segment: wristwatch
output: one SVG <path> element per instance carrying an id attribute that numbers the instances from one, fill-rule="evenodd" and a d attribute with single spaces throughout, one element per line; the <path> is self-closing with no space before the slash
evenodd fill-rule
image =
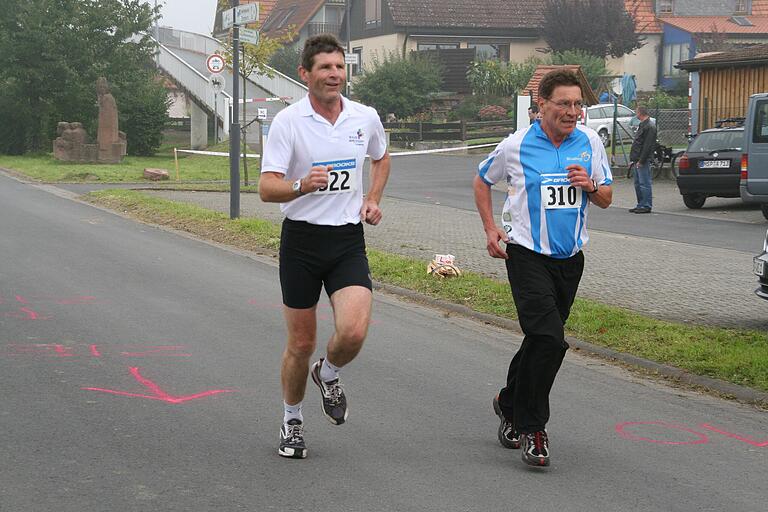
<path id="1" fill-rule="evenodd" d="M 598 183 L 593 179 L 591 179 L 591 180 L 593 187 L 593 191 L 587 193 L 591 194 L 595 193 L 598 191 L 599 187 Z"/>
<path id="2" fill-rule="evenodd" d="M 292 189 L 294 193 L 295 193 L 297 197 L 304 195 L 304 194 L 301 189 L 302 184 L 301 179 L 297 179 L 292 185 Z"/>

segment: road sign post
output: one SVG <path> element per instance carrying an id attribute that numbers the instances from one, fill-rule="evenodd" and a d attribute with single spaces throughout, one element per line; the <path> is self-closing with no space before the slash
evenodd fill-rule
<path id="1" fill-rule="evenodd" d="M 225 80 L 223 76 L 219 74 L 214 73 L 209 76 L 209 82 L 213 88 L 214 94 L 214 113 L 215 135 L 215 142 L 218 143 L 219 141 L 218 122 L 218 96 L 224 88 L 225 84 Z"/>
<path id="2" fill-rule="evenodd" d="M 226 65 L 225 59 L 222 55 L 214 53 L 206 58 L 206 65 L 209 72 L 216 74 L 221 73 L 224 69 Z"/>

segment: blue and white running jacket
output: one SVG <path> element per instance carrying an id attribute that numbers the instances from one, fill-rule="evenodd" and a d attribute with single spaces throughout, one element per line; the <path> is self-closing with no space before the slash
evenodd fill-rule
<path id="1" fill-rule="evenodd" d="M 591 178 L 600 185 L 610 185 L 613 180 L 606 152 L 596 132 L 579 124 L 557 149 L 541 128 L 540 122 L 534 122 L 531 126 L 512 134 L 500 143 L 479 166 L 479 175 L 490 186 L 506 178 L 508 192 L 502 215 L 502 224 L 511 242 L 547 256 L 558 258 L 567 258 L 577 254 L 588 241 L 587 225 L 588 196 L 582 189 L 571 185 L 567 178 L 567 165 L 579 164 L 586 168 Z"/>

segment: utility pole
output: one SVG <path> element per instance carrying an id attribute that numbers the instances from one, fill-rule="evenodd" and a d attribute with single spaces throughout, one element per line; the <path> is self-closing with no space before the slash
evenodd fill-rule
<path id="1" fill-rule="evenodd" d="M 239 114 L 239 102 L 240 98 L 239 87 L 239 27 L 237 17 L 237 8 L 239 5 L 239 0 L 232 0 L 232 6 L 235 11 L 233 15 L 234 19 L 233 29 L 232 50 L 233 60 L 232 64 L 233 70 L 233 76 L 232 121 L 230 131 L 230 217 L 232 220 L 240 217 L 240 178 L 239 174 L 240 160 L 240 124 L 238 120 Z"/>
<path id="2" fill-rule="evenodd" d="M 155 54 L 155 61 L 159 68 L 159 55 L 160 51 L 159 47 L 160 43 L 159 38 L 159 19 L 157 18 L 157 14 L 158 5 L 157 0 L 154 0 L 155 23 L 154 24 L 154 36 L 156 45 Z"/>
<path id="3" fill-rule="evenodd" d="M 347 55 L 351 55 L 351 40 L 350 27 L 351 25 L 350 20 L 351 4 L 351 0 L 345 0 L 345 9 L 346 39 L 347 47 L 346 51 Z M 350 95 L 350 91 L 351 69 L 352 69 L 351 64 L 347 66 L 346 96 L 348 99 Z"/>

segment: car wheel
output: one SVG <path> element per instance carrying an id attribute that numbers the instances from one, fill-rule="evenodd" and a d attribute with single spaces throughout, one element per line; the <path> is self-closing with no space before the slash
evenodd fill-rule
<path id="1" fill-rule="evenodd" d="M 702 208 L 706 200 L 706 196 L 703 194 L 683 194 L 683 201 L 686 207 L 690 209 L 698 209 Z"/>
<path id="2" fill-rule="evenodd" d="M 762 213 L 765 218 L 768 219 L 768 204 L 764 203 L 760 205 L 762 206 L 761 207 Z"/>
<path id="3" fill-rule="evenodd" d="M 602 143 L 603 143 L 604 147 L 608 147 L 610 144 L 610 137 L 608 131 L 605 129 L 601 129 L 598 133 L 599 136 Z"/>

